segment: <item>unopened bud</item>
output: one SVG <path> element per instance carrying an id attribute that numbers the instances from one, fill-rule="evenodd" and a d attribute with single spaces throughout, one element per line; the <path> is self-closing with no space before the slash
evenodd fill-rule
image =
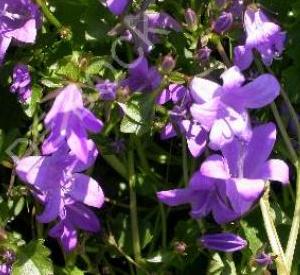
<path id="1" fill-rule="evenodd" d="M 233 23 L 233 17 L 232 13 L 226 12 L 222 12 L 221 16 L 215 21 L 213 22 L 212 27 L 215 32 L 221 34 L 229 30 L 231 27 Z"/>
<path id="2" fill-rule="evenodd" d="M 200 63 L 204 63 L 208 62 L 209 59 L 211 54 L 212 50 L 206 46 L 201 48 L 198 51 L 196 56 L 198 60 Z"/>
<path id="3" fill-rule="evenodd" d="M 167 73 L 171 72 L 175 67 L 176 66 L 176 62 L 174 58 L 170 55 L 166 55 L 163 59 L 162 64 L 162 70 Z"/>
<path id="4" fill-rule="evenodd" d="M 188 8 L 187 10 L 186 8 L 185 15 L 185 19 L 187 26 L 189 30 L 195 30 L 197 28 L 198 24 L 198 19 L 196 14 L 195 11 L 190 8 Z"/>

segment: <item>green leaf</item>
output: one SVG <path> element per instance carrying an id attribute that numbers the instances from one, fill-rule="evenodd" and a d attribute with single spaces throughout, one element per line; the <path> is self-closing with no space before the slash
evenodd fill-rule
<path id="1" fill-rule="evenodd" d="M 44 245 L 44 241 L 40 239 L 36 241 L 32 241 L 27 245 L 19 249 L 17 253 L 17 259 L 12 268 L 12 275 L 49 275 L 54 274 L 53 269 L 52 263 L 49 257 L 50 251 Z"/>
<path id="2" fill-rule="evenodd" d="M 264 245 L 258 236 L 258 229 L 251 226 L 245 221 L 241 221 L 241 224 L 245 235 L 249 245 L 249 249 L 250 249 L 253 255 L 255 255 L 259 249 Z"/>
<path id="3" fill-rule="evenodd" d="M 32 94 L 30 100 L 30 101 L 25 111 L 25 112 L 28 117 L 32 117 L 33 116 L 35 112 L 37 107 L 38 107 L 38 103 L 40 102 L 42 95 L 42 89 L 41 87 L 37 85 L 33 85 L 32 90 Z"/>
<path id="4" fill-rule="evenodd" d="M 209 264 L 208 271 L 207 269 L 207 274 L 212 275 L 221 275 L 223 270 L 224 270 L 225 266 L 219 254 L 218 253 L 214 253 Z"/>

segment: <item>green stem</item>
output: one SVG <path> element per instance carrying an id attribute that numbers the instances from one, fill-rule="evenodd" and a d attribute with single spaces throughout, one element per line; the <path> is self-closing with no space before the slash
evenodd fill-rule
<path id="1" fill-rule="evenodd" d="M 62 28 L 62 24 L 60 22 L 52 13 L 47 6 L 45 0 L 36 0 L 36 2 L 41 8 L 43 13 L 50 23 L 54 25 L 57 29 L 61 29 Z"/>
<path id="2" fill-rule="evenodd" d="M 297 180 L 296 184 L 297 188 L 296 195 L 296 201 L 293 219 L 291 228 L 288 240 L 286 251 L 286 257 L 288 266 L 288 270 L 291 271 L 294 254 L 295 248 L 296 246 L 299 233 L 300 221 L 300 164 L 298 161 L 297 166 Z"/>
<path id="3" fill-rule="evenodd" d="M 184 183 L 186 187 L 188 184 L 188 178 L 189 180 L 188 171 L 188 166 L 187 149 L 187 144 L 186 140 L 184 136 L 182 136 L 182 165 L 183 173 Z"/>
<path id="4" fill-rule="evenodd" d="M 268 197 L 270 192 L 266 191 L 264 195 L 260 200 L 260 206 L 264 222 L 264 224 L 266 231 L 272 250 L 275 255 L 277 255 L 276 262 L 277 269 L 278 275 L 287 275 L 289 274 L 287 265 L 284 252 L 281 245 L 276 229 L 273 219 L 271 215 L 270 207 Z"/>
<path id="5" fill-rule="evenodd" d="M 133 249 L 134 253 L 135 261 L 139 262 L 141 255 L 140 241 L 139 234 L 138 222 L 137 209 L 137 204 L 135 188 L 136 179 L 135 174 L 134 159 L 134 155 L 132 150 L 131 150 L 128 155 L 128 179 L 129 183 L 130 199 L 130 207 L 131 229 L 132 233 Z"/>
<path id="6" fill-rule="evenodd" d="M 232 64 L 228 57 L 224 48 L 219 38 L 218 38 L 215 43 L 217 49 L 223 61 L 228 68 L 232 66 Z"/>
<path id="7" fill-rule="evenodd" d="M 289 156 L 293 164 L 296 165 L 298 157 L 292 144 L 289 137 L 284 124 L 282 120 L 276 105 L 275 103 L 272 103 L 271 106 L 272 111 L 275 119 L 280 131 L 286 146 L 288 151 L 289 151 Z"/>
<path id="8" fill-rule="evenodd" d="M 230 270 L 230 275 L 236 275 L 238 274 L 236 268 L 235 263 L 234 261 L 231 253 L 227 253 L 226 256 L 226 261 Z"/>

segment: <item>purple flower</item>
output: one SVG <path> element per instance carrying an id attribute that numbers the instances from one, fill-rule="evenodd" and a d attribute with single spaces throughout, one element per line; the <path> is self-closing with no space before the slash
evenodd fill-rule
<path id="1" fill-rule="evenodd" d="M 3 263 L 4 264 L 0 264 L 0 275 L 11 275 L 12 268 L 11 264 Z"/>
<path id="2" fill-rule="evenodd" d="M 117 16 L 122 14 L 131 2 L 131 0 L 106 0 L 106 4 L 108 8 L 113 14 L 117 15 Z"/>
<path id="3" fill-rule="evenodd" d="M 274 124 L 270 123 L 254 128 L 251 138 L 248 142 L 241 141 L 236 138 L 222 148 L 222 155 L 213 155 L 207 158 L 198 171 L 192 177 L 187 188 L 158 192 L 158 198 L 167 205 L 174 206 L 182 204 L 191 204 L 191 216 L 196 219 L 202 218 L 212 213 L 216 222 L 220 224 L 227 223 L 241 217 L 250 210 L 263 193 L 265 185 L 265 181 L 269 180 L 278 181 L 286 185 L 289 181 L 289 168 L 283 161 L 275 159 L 267 160 L 270 155 L 276 139 L 276 129 Z"/>
<path id="4" fill-rule="evenodd" d="M 210 147 L 216 151 L 231 141 L 235 136 L 245 140 L 249 139 L 251 132 L 248 112 L 247 109 L 254 109 L 263 107 L 272 102 L 279 94 L 280 90 L 280 86 L 276 78 L 270 74 L 264 74 L 243 86 L 245 79 L 237 67 L 235 66 L 222 73 L 221 77 L 223 80 L 223 86 L 209 80 L 195 77 L 190 84 L 191 95 L 196 103 L 191 106 L 190 110 L 194 119 L 199 122 L 204 129 L 210 133 Z"/>
<path id="5" fill-rule="evenodd" d="M 216 234 L 208 234 L 201 237 L 199 241 L 206 248 L 210 250 L 213 250 L 225 252 L 229 253 L 237 251 L 244 249 L 247 245 L 247 241 L 243 239 L 239 236 L 231 233 L 220 233 Z"/>
<path id="6" fill-rule="evenodd" d="M 222 13 L 218 18 L 217 20 L 213 22 L 212 27 L 214 31 L 220 34 L 225 32 L 229 30 L 231 27 L 233 23 L 233 17 L 232 13 L 228 12 L 222 12 Z"/>
<path id="7" fill-rule="evenodd" d="M 84 107 L 81 90 L 76 84 L 70 84 L 62 89 L 56 98 L 51 109 L 45 118 L 46 129 L 52 131 L 48 137 L 44 142 L 42 146 L 42 150 L 43 154 L 50 154 L 56 151 L 67 142 L 70 149 L 81 161 L 86 162 L 88 158 L 88 142 L 87 131 L 95 133 L 99 133 L 103 127 L 103 123 L 93 115 L 94 114 Z"/>
<path id="8" fill-rule="evenodd" d="M 202 153 L 206 146 L 207 134 L 198 122 L 191 119 L 188 111 L 191 101 L 188 89 L 182 85 L 175 84 L 171 84 L 167 89 L 165 89 L 157 99 L 157 104 L 164 104 L 171 100 L 176 104 L 170 114 L 171 122 L 167 124 L 164 128 L 161 133 L 161 139 L 165 140 L 177 136 L 178 131 L 186 137 L 187 143 L 189 150 L 194 157 L 198 157 Z"/>
<path id="9" fill-rule="evenodd" d="M 94 162 L 98 153 L 93 141 L 88 141 L 88 161 L 85 163 L 80 161 L 69 149 L 67 145 L 64 146 L 50 156 L 32 156 L 24 158 L 17 162 L 16 172 L 20 179 L 29 184 L 34 191 L 36 196 L 45 204 L 45 208 L 42 214 L 37 217 L 38 221 L 42 223 L 48 223 L 59 217 L 66 215 L 67 208 L 77 202 L 83 203 L 90 206 L 100 208 L 104 201 L 104 195 L 102 189 L 96 181 L 88 176 L 81 174 L 81 172 L 89 168 Z"/>
<path id="10" fill-rule="evenodd" d="M 99 92 L 100 96 L 101 99 L 105 101 L 112 101 L 116 99 L 116 95 L 118 86 L 115 82 L 112 82 L 108 80 L 104 80 L 106 81 L 100 82 L 97 85 L 96 83 L 96 88 Z"/>
<path id="11" fill-rule="evenodd" d="M 31 86 L 31 78 L 28 66 L 24 64 L 19 64 L 14 67 L 13 72 L 13 82 L 10 89 L 12 93 L 16 93 L 18 96 L 19 100 L 23 103 L 25 103 L 31 96 L 32 91 Z"/>
<path id="12" fill-rule="evenodd" d="M 126 23 L 129 27 L 130 35 L 126 35 L 128 41 L 132 41 L 139 52 L 146 53 L 150 52 L 153 48 L 153 45 L 160 42 L 160 35 L 168 35 L 168 30 L 173 30 L 178 32 L 182 30 L 181 26 L 176 20 L 166 13 L 162 12 L 146 12 L 141 15 L 130 15 L 125 18 Z"/>
<path id="13" fill-rule="evenodd" d="M 201 48 L 197 51 L 197 59 L 201 62 L 199 63 L 204 63 L 208 62 L 211 55 L 212 50 L 206 46 L 205 46 Z"/>
<path id="14" fill-rule="evenodd" d="M 175 68 L 176 64 L 176 60 L 170 55 L 166 55 L 163 59 L 162 62 L 161 67 L 163 71 L 163 72 L 168 73 L 169 73 Z"/>
<path id="15" fill-rule="evenodd" d="M 276 257 L 269 255 L 271 254 L 267 254 L 264 252 L 262 252 L 258 254 L 255 259 L 255 263 L 260 266 L 265 267 L 273 264 L 273 262 L 275 258 Z"/>
<path id="16" fill-rule="evenodd" d="M 85 231 L 97 233 L 100 229 L 100 224 L 98 219 L 96 215 L 88 208 L 81 204 L 77 203 L 73 203 L 66 206 L 64 211 L 60 214 L 59 221 L 54 227 L 50 229 L 49 234 L 51 237 L 59 239 L 61 244 L 65 251 L 70 251 L 76 248 L 78 240 L 77 232 L 78 228 Z"/>
<path id="17" fill-rule="evenodd" d="M 122 81 L 121 84 L 124 88 L 128 86 L 132 93 L 133 92 L 150 92 L 154 90 L 159 87 L 162 78 L 158 71 L 155 67 L 150 67 L 148 61 L 145 57 L 143 57 L 136 60 L 130 65 L 128 78 Z"/>
<path id="18" fill-rule="evenodd" d="M 33 4 L 31 0 L 4 0 L 0 2 L 0 9 L 1 13 L 0 18 L 0 62 L 1 64 L 5 56 L 7 50 L 11 42 L 26 43 L 34 43 L 37 35 L 37 30 L 41 24 L 41 16 L 39 11 L 37 5 Z"/>
<path id="19" fill-rule="evenodd" d="M 244 23 L 247 36 L 246 42 L 244 46 L 240 46 L 236 47 L 234 51 L 235 59 L 235 64 L 241 68 L 242 70 L 246 69 L 251 65 L 254 58 L 253 51 L 254 49 L 258 51 L 262 58 L 263 63 L 267 66 L 271 65 L 274 58 L 279 57 L 282 53 L 284 49 L 284 43 L 286 39 L 286 33 L 281 31 L 280 27 L 274 23 L 272 23 L 260 9 L 256 10 L 249 8 L 245 11 L 244 19 Z"/>

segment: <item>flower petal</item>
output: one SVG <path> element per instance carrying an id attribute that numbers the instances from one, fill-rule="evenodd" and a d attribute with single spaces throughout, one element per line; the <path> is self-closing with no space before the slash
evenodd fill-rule
<path id="1" fill-rule="evenodd" d="M 103 205 L 104 201 L 104 194 L 102 190 L 97 181 L 85 175 L 79 174 L 74 174 L 74 180 L 70 189 L 68 193 L 71 197 L 78 201 L 80 201 L 87 205 L 99 208 Z"/>
<path id="2" fill-rule="evenodd" d="M 188 189 L 174 189 L 172 190 L 157 192 L 157 196 L 160 201 L 170 206 L 175 206 L 183 204 L 187 204 L 190 203 L 191 193 L 192 192 Z"/>
<path id="3" fill-rule="evenodd" d="M 234 64 L 240 68 L 241 70 L 245 70 L 250 67 L 250 66 L 252 63 L 254 58 L 253 53 L 251 48 L 248 48 L 244 46 L 238 46 L 234 48 Z"/>
<path id="4" fill-rule="evenodd" d="M 229 179 L 230 177 L 229 171 L 227 165 L 227 164 L 223 157 L 219 155 L 211 155 L 205 160 L 201 166 L 200 170 L 203 175 L 209 177 L 219 179 Z"/>
<path id="5" fill-rule="evenodd" d="M 221 90 L 221 86 L 218 84 L 209 80 L 197 77 L 194 77 L 191 82 L 190 85 L 190 89 L 191 95 L 193 99 L 196 103 L 203 104 L 201 103 L 207 102 L 214 98 L 216 96 L 217 92 Z"/>

